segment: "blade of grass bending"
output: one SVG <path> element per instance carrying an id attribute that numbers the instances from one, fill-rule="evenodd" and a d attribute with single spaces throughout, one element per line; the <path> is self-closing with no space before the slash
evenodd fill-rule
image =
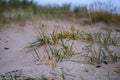
<path id="1" fill-rule="evenodd" d="M 39 56 L 37 51 L 36 48 L 33 47 L 33 49 L 35 52 L 38 58 L 39 60 L 40 58 L 40 56 Z"/>

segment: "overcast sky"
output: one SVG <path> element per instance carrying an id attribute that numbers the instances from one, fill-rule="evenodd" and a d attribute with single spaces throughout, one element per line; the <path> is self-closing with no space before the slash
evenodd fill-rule
<path id="1" fill-rule="evenodd" d="M 59 4 L 60 5 L 64 3 L 71 3 L 75 5 L 83 4 L 83 5 L 92 3 L 96 1 L 108 2 L 108 1 L 114 5 L 118 5 L 116 6 L 120 5 L 120 0 L 32 0 L 35 2 L 42 5 L 51 4 Z"/>
<path id="2" fill-rule="evenodd" d="M 56 4 L 69 3 L 75 4 L 78 3 L 87 4 L 93 1 L 94 0 L 34 0 L 34 1 L 39 3 L 40 4 L 51 4 L 58 3 Z"/>
<path id="3" fill-rule="evenodd" d="M 70 4 L 68 3 L 72 4 L 72 6 L 84 5 L 88 5 L 92 3 L 100 1 L 100 2 L 104 2 L 112 4 L 111 5 L 116 7 L 118 12 L 120 13 L 120 0 L 32 0 L 38 4 L 43 5 L 52 4 L 50 5 L 55 4 L 60 4 L 58 5 L 66 4 Z"/>

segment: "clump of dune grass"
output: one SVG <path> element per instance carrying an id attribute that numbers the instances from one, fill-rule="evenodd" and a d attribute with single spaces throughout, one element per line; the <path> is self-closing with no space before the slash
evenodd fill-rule
<path id="1" fill-rule="evenodd" d="M 51 44 L 50 38 L 46 33 L 41 30 L 39 32 L 38 30 L 38 35 L 36 37 L 36 41 L 35 41 L 29 44 L 31 45 L 27 46 L 31 48 L 34 47 L 38 47 L 42 46 L 46 44 Z"/>
<path id="2" fill-rule="evenodd" d="M 67 41 L 72 39 L 74 40 L 76 36 L 75 34 L 75 30 L 74 27 L 71 27 L 71 32 L 69 31 L 63 32 L 65 33 L 61 32 L 57 32 L 56 30 L 53 30 L 53 32 L 49 33 L 48 34 L 40 30 L 39 32 L 38 30 L 38 34 L 36 38 L 36 41 L 35 41 L 31 43 L 30 43 L 28 47 L 34 50 L 35 54 L 33 54 L 34 57 L 39 60 L 40 58 L 39 54 L 37 50 L 37 47 L 40 47 L 44 45 L 45 46 L 45 50 L 46 54 L 45 54 L 47 57 L 47 59 L 51 60 L 51 59 L 56 61 L 54 62 L 59 62 L 66 58 L 68 58 L 72 57 L 73 53 L 74 55 L 73 46 L 73 42 L 71 45 L 67 44 Z M 59 48 L 49 46 L 52 45 L 57 46 L 57 45 L 61 47 Z"/>
<path id="3" fill-rule="evenodd" d="M 72 40 L 70 39 L 75 40 L 79 39 L 79 30 L 76 30 L 74 26 L 71 26 L 70 30 L 65 30 L 61 31 L 58 35 L 59 39 L 61 39 L 62 38 Z"/>
<path id="4" fill-rule="evenodd" d="M 33 47 L 37 46 L 35 47 L 46 45 L 47 44 L 52 45 L 59 44 L 59 42 L 61 39 L 65 39 L 72 40 L 70 39 L 75 40 L 79 39 L 79 31 L 74 28 L 74 26 L 72 26 L 69 32 L 69 30 L 63 30 L 65 31 L 56 32 L 58 31 L 54 29 L 51 33 L 48 33 L 48 34 L 42 31 L 43 30 L 38 31 L 38 34 L 36 38 L 36 42 L 35 40 L 34 42 L 30 43 L 29 47 Z"/>
<path id="5" fill-rule="evenodd" d="M 105 46 L 111 45 L 115 45 L 113 46 L 117 45 L 118 41 L 117 35 L 116 34 L 112 34 L 112 31 L 110 30 L 102 33 L 98 33 L 94 34 L 96 39 L 96 42 L 99 44 L 101 44 Z"/>
<path id="6" fill-rule="evenodd" d="M 97 66 L 97 65 L 101 65 L 103 63 L 108 64 L 110 62 L 116 62 L 120 59 L 119 58 L 114 51 L 110 50 L 109 48 L 112 44 L 112 46 L 116 46 L 118 43 L 118 38 L 116 34 L 113 34 L 111 30 L 107 31 L 100 33 L 102 32 L 95 33 L 93 34 L 89 32 L 90 33 L 86 33 L 82 32 L 80 40 L 86 42 L 90 44 L 90 45 L 85 47 L 84 50 L 87 54 L 87 58 L 88 62 Z"/>
<path id="7" fill-rule="evenodd" d="M 85 31 L 79 32 L 79 40 L 83 41 L 84 42 L 91 43 L 94 44 L 92 43 L 96 44 L 94 43 L 100 44 L 104 45 L 102 46 L 114 45 L 114 46 L 118 44 L 119 40 L 118 41 L 117 33 L 113 34 L 111 30 L 107 30 L 109 31 L 101 32 L 94 33 L 88 32 L 83 32 Z"/>
<path id="8" fill-rule="evenodd" d="M 38 30 L 38 35 L 36 36 L 36 40 L 33 42 L 29 44 L 31 45 L 27 46 L 31 48 L 34 47 L 39 47 L 44 45 L 48 45 L 46 44 L 51 45 L 49 44 L 53 45 L 51 44 L 57 44 L 59 39 L 57 34 L 54 30 L 52 33 L 47 34 L 41 30 L 39 32 Z"/>
<path id="9" fill-rule="evenodd" d="M 73 43 L 70 45 L 66 43 L 68 42 L 63 39 L 61 39 L 60 42 L 59 47 L 58 45 L 58 49 L 55 45 L 53 46 L 51 45 L 46 43 L 44 47 L 44 53 L 43 58 L 44 56 L 45 60 L 49 62 L 50 61 L 51 61 L 50 64 L 52 67 L 55 67 L 57 62 L 60 62 L 64 60 L 64 59 L 68 59 L 72 57 L 75 53 L 73 50 Z M 38 61 L 42 60 L 41 59 L 41 56 L 40 56 L 38 51 L 36 47 L 31 47 L 34 51 L 36 53 L 32 53 L 33 57 Z"/>
<path id="10" fill-rule="evenodd" d="M 65 43 L 63 39 L 59 40 L 61 41 L 60 44 L 61 42 L 60 48 L 55 48 L 57 47 L 52 48 L 54 47 L 49 46 L 50 53 L 48 54 L 51 54 L 53 58 L 54 58 L 56 62 L 60 62 L 67 58 L 73 57 L 71 56 L 74 54 L 73 47 L 73 43 L 70 45 L 69 46 L 66 42 Z"/>
<path id="11" fill-rule="evenodd" d="M 87 43 L 93 43 L 94 41 L 94 37 L 92 33 L 91 32 L 87 33 L 83 31 L 80 33 L 79 34 L 80 38 L 78 39 L 80 40 Z"/>
<path id="12" fill-rule="evenodd" d="M 86 58 L 90 64 L 92 64 L 96 66 L 96 67 L 101 66 L 102 63 L 106 64 L 114 62 L 116 62 L 120 59 L 119 58 L 116 54 L 117 53 L 113 53 L 115 52 L 111 50 L 110 51 L 109 46 L 103 46 L 102 44 L 98 45 L 98 47 L 92 44 L 89 45 L 83 48 L 83 50 L 86 54 Z"/>

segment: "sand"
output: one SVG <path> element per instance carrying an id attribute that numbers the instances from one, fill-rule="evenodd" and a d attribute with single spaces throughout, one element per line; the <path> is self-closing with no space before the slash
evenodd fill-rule
<path id="1" fill-rule="evenodd" d="M 57 63 L 56 67 L 53 68 L 49 62 L 45 62 L 42 56 L 44 52 L 44 46 L 43 46 L 38 49 L 41 56 L 41 62 L 39 61 L 37 62 L 34 58 L 32 54 L 33 53 L 34 55 L 34 51 L 27 48 L 27 45 L 31 42 L 33 42 L 36 38 L 37 32 L 40 28 L 41 29 L 44 31 L 49 32 L 56 28 L 59 30 L 68 29 L 73 25 L 78 29 L 81 31 L 90 32 L 88 31 L 94 32 L 105 31 L 103 30 L 112 29 L 114 33 L 115 31 L 116 27 L 112 25 L 112 26 L 101 23 L 99 23 L 91 25 L 81 25 L 81 24 L 66 20 L 37 20 L 33 21 L 27 21 L 24 26 L 19 26 L 21 25 L 13 23 L 6 25 L 0 32 L 0 73 L 1 75 L 6 73 L 7 72 L 17 70 L 22 70 L 22 73 L 26 76 L 32 77 L 39 78 L 43 75 L 50 79 L 61 80 L 63 80 L 61 76 L 63 74 L 62 69 L 64 70 L 65 78 L 65 80 L 119 80 L 120 78 L 120 74 L 115 73 L 114 71 L 116 66 L 120 65 L 119 61 L 115 63 L 109 63 L 108 65 L 102 64 L 102 67 L 98 68 L 88 63 L 84 63 L 84 57 L 83 59 L 79 57 L 79 54 L 78 56 L 74 56 L 70 59 L 69 60 L 65 60 L 62 62 Z M 82 48 L 86 46 L 88 44 L 80 41 L 76 41 L 75 43 L 74 50 L 76 50 L 76 52 L 82 52 Z M 120 53 L 120 46 L 116 46 L 118 47 L 114 47 L 118 54 Z M 71 61 L 73 60 L 77 61 L 75 62 Z M 118 34 L 120 34 L 119 31 Z"/>

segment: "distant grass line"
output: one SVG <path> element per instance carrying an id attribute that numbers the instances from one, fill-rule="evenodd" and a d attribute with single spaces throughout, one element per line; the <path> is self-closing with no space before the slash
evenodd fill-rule
<path id="1" fill-rule="evenodd" d="M 56 5 L 52 5 L 42 6 L 38 5 L 32 1 L 24 0 L 10 0 L 6 1 L 4 0 L 0 0 L 0 23 L 18 22 L 20 22 L 22 21 L 24 23 L 27 19 L 31 19 L 32 18 L 31 16 L 35 17 L 35 16 L 39 17 L 43 17 L 44 16 L 46 18 L 58 18 L 62 19 L 69 18 L 73 18 L 77 19 L 84 18 L 88 18 L 89 20 L 90 21 L 85 24 L 89 23 L 94 24 L 92 23 L 101 22 L 105 22 L 107 24 L 112 23 L 118 26 L 120 26 L 120 22 L 119 24 L 120 18 L 120 14 L 119 14 L 112 12 L 112 11 L 116 11 L 116 9 L 114 6 L 113 9 L 111 12 L 110 11 L 106 11 L 103 9 L 101 9 L 101 6 L 105 6 L 112 7 L 109 5 L 98 2 L 97 4 L 102 5 L 100 6 L 96 6 L 94 7 L 101 10 L 95 10 L 94 8 L 92 9 L 88 9 L 87 6 L 78 6 L 73 9 L 74 10 L 70 10 L 71 8 L 71 4 L 63 4 L 62 6 Z M 90 8 L 94 5 L 96 5 L 96 3 L 90 5 L 93 5 L 88 7 Z M 14 14 L 14 17 L 10 16 Z M 8 13 L 7 14 L 7 15 L 4 14 Z M 7 16 L 9 17 L 6 17 Z"/>
<path id="2" fill-rule="evenodd" d="M 120 19 L 120 15 L 117 14 L 113 14 L 109 12 L 104 12 L 106 11 L 102 12 L 104 11 L 93 11 L 91 12 L 90 12 L 92 20 L 93 23 L 100 22 L 101 21 L 106 23 L 107 24 L 111 23 L 111 22 L 117 25 L 118 27 L 120 25 L 119 21 Z"/>

